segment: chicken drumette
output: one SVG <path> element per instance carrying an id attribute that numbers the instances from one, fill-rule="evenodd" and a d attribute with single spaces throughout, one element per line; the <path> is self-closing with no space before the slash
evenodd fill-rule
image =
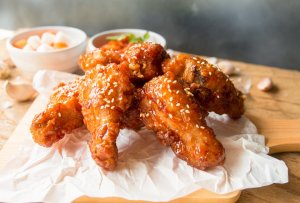
<path id="1" fill-rule="evenodd" d="M 66 133 L 70 133 L 73 129 L 77 128 L 83 125 L 83 119 L 81 111 L 81 107 L 78 102 L 78 86 L 81 79 L 77 79 L 73 81 L 68 83 L 62 83 L 57 87 L 52 95 L 51 94 L 50 100 L 45 110 L 41 113 L 36 115 L 33 120 L 31 126 L 31 131 L 34 141 L 39 144 L 46 147 L 50 147 L 54 143 L 63 138 Z"/>
<path id="2" fill-rule="evenodd" d="M 173 58 L 165 60 L 163 64 L 163 70 L 165 73 L 169 71 L 173 72 L 176 76 L 179 81 L 184 85 L 186 91 L 190 94 L 194 95 L 198 102 L 201 107 L 209 111 L 212 111 L 218 114 L 228 114 L 230 117 L 235 119 L 240 117 L 244 112 L 244 101 L 242 93 L 234 87 L 233 83 L 230 80 L 223 72 L 200 57 L 192 56 L 184 54 L 180 54 Z"/>
<path id="3" fill-rule="evenodd" d="M 141 86 L 146 82 L 155 77 L 162 74 L 162 70 L 161 65 L 164 59 L 169 58 L 169 56 L 161 45 L 148 42 L 144 43 L 131 43 L 119 50 L 110 49 L 104 48 L 106 49 L 101 48 L 80 57 L 79 61 L 80 65 L 84 71 L 90 70 L 94 68 L 98 65 L 106 65 L 112 63 L 117 63 L 115 64 L 123 63 L 127 63 L 129 67 L 130 79 L 133 83 L 137 84 L 137 82 Z"/>
<path id="4" fill-rule="evenodd" d="M 134 87 L 130 81 L 128 67 L 126 64 L 110 64 L 106 66 L 99 66 L 87 72 L 79 87 L 79 101 L 82 107 L 82 112 L 85 124 L 92 135 L 89 145 L 93 159 L 102 167 L 107 170 L 112 170 L 116 167 L 118 154 L 116 145 L 116 141 L 121 125 L 121 118 L 126 110 L 130 107 L 133 97 Z"/>
<path id="5" fill-rule="evenodd" d="M 215 137 L 213 130 L 206 125 L 205 118 L 207 116 L 207 112 L 199 107 L 193 98 L 189 97 L 184 90 L 181 84 L 176 80 L 174 75 L 170 71 L 166 74 L 155 78 L 145 84 L 140 94 L 140 105 L 141 117 L 147 128 L 151 129 L 155 132 L 158 139 L 166 146 L 170 146 L 176 155 L 180 158 L 184 160 L 190 165 L 202 170 L 208 167 L 216 166 L 224 160 L 224 149 Z"/>

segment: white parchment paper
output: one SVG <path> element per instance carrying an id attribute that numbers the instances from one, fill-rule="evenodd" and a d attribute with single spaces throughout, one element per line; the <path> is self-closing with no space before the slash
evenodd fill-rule
<path id="1" fill-rule="evenodd" d="M 118 168 L 113 172 L 104 172 L 95 163 L 91 157 L 88 147 L 87 141 L 90 135 L 84 127 L 75 130 L 51 148 L 41 147 L 33 142 L 28 128 L 24 129 L 25 140 L 20 149 L 12 156 L 11 160 L 0 172 L 0 201 L 8 201 L 13 202 L 18 201 L 69 202 L 83 195 L 94 197 L 120 197 L 132 200 L 167 201 L 186 195 L 196 190 L 203 188 L 216 193 L 222 194 L 247 188 L 259 187 L 275 183 L 286 183 L 288 179 L 288 169 L 284 162 L 267 155 L 268 149 L 265 145 L 263 135 L 259 135 L 255 126 L 245 116 L 238 120 L 232 120 L 226 116 L 210 113 L 207 119 L 208 125 L 212 127 L 226 151 L 226 160 L 223 166 L 219 166 L 205 171 L 198 170 L 189 166 L 183 161 L 177 158 L 170 148 L 162 146 L 151 131 L 142 128 L 138 133 L 127 129 L 121 130 L 117 142 L 119 153 Z M 51 88 L 60 81 L 73 79 L 75 75 L 50 71 L 41 71 L 34 77 L 34 85 L 40 93 L 49 98 Z"/>

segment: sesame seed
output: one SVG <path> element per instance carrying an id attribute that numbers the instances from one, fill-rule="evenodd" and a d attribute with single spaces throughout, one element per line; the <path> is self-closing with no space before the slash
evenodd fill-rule
<path id="1" fill-rule="evenodd" d="M 115 109 L 115 106 L 112 106 L 111 108 L 112 110 Z"/>
<path id="2" fill-rule="evenodd" d="M 178 82 L 175 80 L 171 83 L 176 84 Z"/>
<path id="3" fill-rule="evenodd" d="M 189 110 L 185 110 L 186 113 L 190 113 L 190 111 Z"/>
<path id="4" fill-rule="evenodd" d="M 169 116 L 172 120 L 173 117 L 172 114 L 169 114 Z"/>
<path id="5" fill-rule="evenodd" d="M 188 104 L 185 106 L 189 109 L 190 108 Z"/>
<path id="6" fill-rule="evenodd" d="M 196 124 L 196 128 L 200 128 L 198 124 Z"/>
<path id="7" fill-rule="evenodd" d="M 218 100 L 220 97 L 218 94 L 217 96 Z"/>
<path id="8" fill-rule="evenodd" d="M 205 129 L 205 127 L 204 126 L 200 126 L 201 129 Z"/>
<path id="9" fill-rule="evenodd" d="M 149 113 L 146 113 L 146 117 L 149 117 Z"/>
<path id="10" fill-rule="evenodd" d="M 210 71 L 209 73 L 210 77 L 212 74 Z"/>
<path id="11" fill-rule="evenodd" d="M 170 102 L 174 101 L 173 100 L 173 97 L 170 97 Z"/>
<path id="12" fill-rule="evenodd" d="M 180 112 L 182 113 L 186 110 L 183 109 L 181 109 Z"/>
<path id="13" fill-rule="evenodd" d="M 58 113 L 58 117 L 61 117 L 61 113 L 59 111 Z"/>
<path id="14" fill-rule="evenodd" d="M 110 89 L 108 93 L 108 96 L 109 94 L 110 96 L 113 91 L 113 89 Z"/>
<path id="15" fill-rule="evenodd" d="M 179 107 L 180 105 L 180 103 L 176 103 L 176 106 Z"/>
<path id="16" fill-rule="evenodd" d="M 177 89 L 176 94 L 179 94 L 179 90 L 178 91 Z"/>

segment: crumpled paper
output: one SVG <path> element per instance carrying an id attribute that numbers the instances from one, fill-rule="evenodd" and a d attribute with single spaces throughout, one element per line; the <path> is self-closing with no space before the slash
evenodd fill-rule
<path id="1" fill-rule="evenodd" d="M 265 145 L 264 136 L 257 134 L 256 126 L 245 117 L 238 120 L 232 120 L 225 115 L 221 116 L 211 112 L 207 118 L 208 125 L 212 127 L 226 151 L 226 160 L 223 166 L 219 166 L 203 171 L 193 168 L 175 156 L 171 149 L 161 145 L 152 132 L 144 128 L 137 132 L 127 129 L 121 130 L 117 142 L 119 153 L 118 167 L 115 172 L 104 172 L 95 163 L 91 157 L 87 143 L 89 132 L 83 127 L 77 129 L 50 148 L 41 147 L 32 141 L 29 129 L 24 129 L 25 142 L 11 160 L 0 172 L 0 201 L 45 202 L 69 202 L 83 195 L 93 197 L 119 197 L 131 200 L 166 201 L 178 198 L 203 188 L 216 193 L 222 194 L 247 188 L 260 187 L 274 183 L 286 183 L 288 179 L 288 169 L 284 162 L 267 155 L 269 150 Z M 51 89 L 60 81 L 73 79 L 75 75 L 51 71 L 41 71 L 34 77 L 34 85 L 38 91 L 48 97 Z"/>

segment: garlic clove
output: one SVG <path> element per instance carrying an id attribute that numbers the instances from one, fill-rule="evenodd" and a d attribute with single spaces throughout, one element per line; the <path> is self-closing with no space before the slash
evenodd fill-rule
<path id="1" fill-rule="evenodd" d="M 41 40 L 39 36 L 37 35 L 33 35 L 35 36 L 30 36 L 27 41 L 27 44 L 33 48 L 34 50 L 38 48 L 40 46 L 41 42 Z"/>
<path id="2" fill-rule="evenodd" d="M 222 71 L 224 73 L 228 75 L 231 75 L 235 73 L 235 68 L 233 64 L 231 62 L 227 61 L 222 61 L 217 64 L 218 66 Z"/>
<path id="3" fill-rule="evenodd" d="M 8 96 L 13 99 L 20 102 L 30 100 L 34 98 L 37 94 L 37 93 L 33 87 L 32 86 L 30 82 L 21 79 L 17 79 L 13 81 L 6 81 L 5 86 L 5 90 Z"/>
<path id="4" fill-rule="evenodd" d="M 62 32 L 57 32 L 54 38 L 54 43 L 64 43 L 68 45 L 69 43 L 68 37 Z"/>
<path id="5" fill-rule="evenodd" d="M 206 57 L 206 61 L 211 64 L 214 65 L 216 65 L 218 61 L 219 60 L 215 57 L 208 57 L 207 59 Z"/>
<path id="6" fill-rule="evenodd" d="M 41 42 L 49 45 L 53 44 L 55 36 L 55 35 L 49 32 L 45 32 L 45 34 L 44 32 L 41 38 Z"/>
<path id="7" fill-rule="evenodd" d="M 272 78 L 266 77 L 268 78 L 264 78 L 261 80 L 260 81 L 257 85 L 257 88 L 262 91 L 268 91 L 272 88 L 273 84 L 272 80 L 270 79 Z"/>

